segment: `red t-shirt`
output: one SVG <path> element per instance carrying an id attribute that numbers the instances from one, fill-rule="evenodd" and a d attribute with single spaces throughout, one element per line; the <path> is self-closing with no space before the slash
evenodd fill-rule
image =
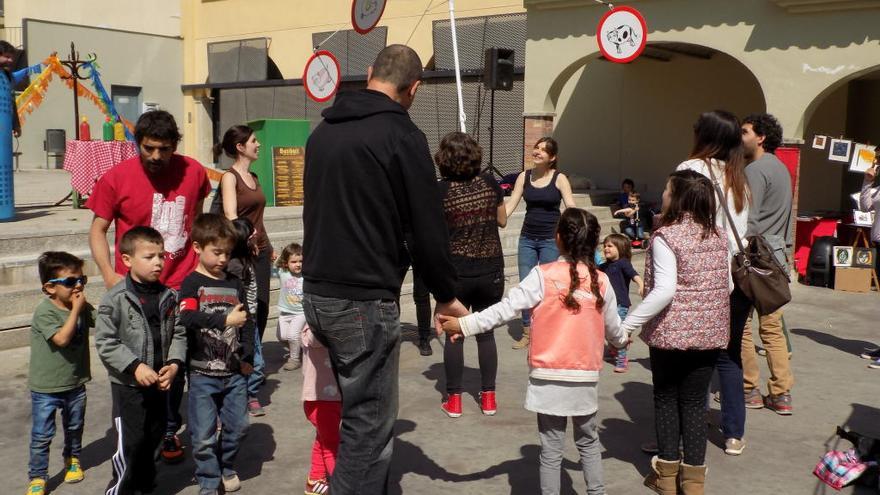
<path id="1" fill-rule="evenodd" d="M 165 263 L 160 282 L 178 290 L 184 278 L 196 268 L 198 259 L 192 247 L 190 236 L 193 221 L 198 212 L 195 207 L 209 194 L 211 187 L 203 166 L 191 158 L 175 154 L 166 170 L 159 176 L 148 176 L 138 157 L 126 160 L 116 165 L 99 180 L 85 205 L 97 216 L 115 223 L 115 269 L 117 273 L 126 274 L 127 270 L 121 258 L 119 243 L 125 232 L 136 226 L 149 226 L 159 231 L 164 239 Z"/>

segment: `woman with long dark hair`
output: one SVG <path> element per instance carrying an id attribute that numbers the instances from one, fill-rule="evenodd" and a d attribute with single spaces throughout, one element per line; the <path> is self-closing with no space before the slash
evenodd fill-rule
<path id="1" fill-rule="evenodd" d="M 564 203 L 566 208 L 576 207 L 569 181 L 565 175 L 558 170 L 559 145 L 552 137 L 543 137 L 535 144 L 532 155 L 534 167 L 519 174 L 510 197 L 506 204 L 506 213 L 508 217 L 515 211 L 521 199 L 526 201 L 526 213 L 518 244 L 518 264 L 520 280 L 524 279 L 537 264 L 555 262 L 560 257 L 555 238 L 556 225 L 560 217 L 560 204 Z M 523 337 L 512 345 L 515 350 L 528 347 L 531 317 L 529 310 L 522 310 Z"/>
<path id="2" fill-rule="evenodd" d="M 721 232 L 726 232 L 728 249 L 730 257 L 739 250 L 733 229 L 743 238 L 747 229 L 749 205 L 751 201 L 745 170 L 745 150 L 742 143 L 742 129 L 739 120 L 729 112 L 718 110 L 701 114 L 694 126 L 694 147 L 688 160 L 678 166 L 677 170 L 693 170 L 716 182 L 723 192 L 725 197 L 716 197 L 717 208 L 715 222 Z M 751 303 L 739 289 L 735 289 L 730 295 L 730 338 L 728 347 L 720 353 L 717 366 L 720 385 L 722 420 L 722 432 L 725 438 L 725 452 L 730 455 L 740 455 L 744 447 L 745 412 L 744 385 L 741 354 L 741 342 Z M 725 203 L 734 221 L 732 225 L 728 220 L 724 208 Z"/>
<path id="3" fill-rule="evenodd" d="M 444 137 L 435 156 L 435 161 L 443 178 L 440 184 L 449 235 L 450 252 L 458 277 L 455 296 L 471 311 L 480 311 L 500 301 L 504 292 L 504 272 L 502 248 L 498 228 L 506 225 L 507 218 L 501 189 L 493 177 L 480 173 L 482 150 L 473 138 L 463 132 L 453 132 Z M 495 384 L 498 361 L 494 333 L 490 331 L 476 336 L 481 382 L 480 403 L 483 414 L 494 415 L 496 411 Z M 462 380 L 464 361 L 462 340 L 454 341 L 447 336 L 444 348 L 444 364 L 446 375 L 447 400 L 440 405 L 447 415 L 454 418 L 461 415 Z"/>
<path id="4" fill-rule="evenodd" d="M 254 244 L 257 252 L 254 267 L 256 276 L 257 298 L 256 323 L 259 340 L 257 346 L 262 340 L 268 318 L 269 304 L 269 289 L 273 248 L 268 237 L 263 220 L 266 198 L 261 188 L 257 175 L 250 171 L 250 166 L 258 157 L 260 145 L 252 128 L 242 125 L 229 127 L 218 146 L 222 152 L 235 160 L 229 170 L 222 176 L 218 193 L 222 195 L 222 209 L 225 216 L 231 220 L 241 217 L 247 218 L 254 227 Z M 248 411 L 253 415 L 265 414 L 256 396 L 262 382 L 255 376 L 248 382 Z"/>

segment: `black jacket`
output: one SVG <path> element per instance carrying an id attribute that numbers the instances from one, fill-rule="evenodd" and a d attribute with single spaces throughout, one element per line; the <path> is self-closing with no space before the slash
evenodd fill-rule
<path id="1" fill-rule="evenodd" d="M 370 90 L 339 93 L 333 105 L 322 113 L 324 120 L 310 135 L 305 152 L 304 190 L 304 291 L 313 294 L 352 300 L 397 299 L 410 261 L 439 303 L 453 300 L 456 275 L 450 260 L 447 231 L 440 194 L 426 137 L 411 120 L 405 108 L 382 93 Z"/>

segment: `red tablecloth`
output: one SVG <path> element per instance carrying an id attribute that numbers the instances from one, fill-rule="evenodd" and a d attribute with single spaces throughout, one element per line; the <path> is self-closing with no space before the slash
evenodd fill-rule
<path id="1" fill-rule="evenodd" d="M 89 195 L 99 178 L 115 165 L 127 159 L 138 156 L 136 143 L 128 141 L 87 141 L 67 140 L 63 165 L 63 169 L 71 173 L 71 187 L 83 196 Z"/>

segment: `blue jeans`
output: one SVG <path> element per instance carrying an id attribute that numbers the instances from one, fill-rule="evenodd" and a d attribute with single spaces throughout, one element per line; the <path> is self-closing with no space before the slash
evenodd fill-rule
<path id="1" fill-rule="evenodd" d="M 522 236 L 519 238 L 518 251 L 518 265 L 520 281 L 524 279 L 534 267 L 540 264 L 556 261 L 559 257 L 559 252 L 554 239 L 545 239 L 537 240 Z M 530 326 L 530 310 L 522 310 L 522 322 L 523 326 Z"/>
<path id="2" fill-rule="evenodd" d="M 640 240 L 645 238 L 645 230 L 643 225 L 640 221 L 637 225 L 633 225 L 627 222 L 623 230 L 624 234 L 628 237 L 633 240 Z"/>
<path id="3" fill-rule="evenodd" d="M 721 397 L 721 428 L 725 439 L 733 438 L 742 439 L 744 435 L 746 412 L 744 397 L 744 382 L 742 364 L 741 350 L 744 327 L 751 308 L 751 304 L 746 296 L 736 287 L 730 297 L 730 339 L 727 349 L 720 352 L 716 366 L 719 377 L 719 385 Z"/>
<path id="4" fill-rule="evenodd" d="M 51 442 L 56 432 L 55 415 L 57 409 L 61 409 L 63 426 L 65 434 L 65 442 L 63 452 L 64 457 L 79 457 L 82 449 L 82 438 L 86 405 L 86 390 L 84 385 L 76 389 L 58 393 L 47 393 L 31 392 L 32 404 L 32 426 L 30 447 L 29 478 L 48 478 L 49 452 Z"/>
<path id="5" fill-rule="evenodd" d="M 253 368 L 253 372 L 246 377 L 247 383 L 247 394 L 248 398 L 255 398 L 261 386 L 265 380 L 265 364 L 262 351 L 261 337 L 261 333 L 259 329 L 255 329 L 254 351 Z"/>
<path id="6" fill-rule="evenodd" d="M 193 372 L 189 376 L 188 417 L 194 459 L 196 467 L 195 474 L 200 487 L 204 489 L 217 489 L 221 482 L 220 475 L 229 476 L 236 474 L 233 465 L 240 446 L 240 441 L 247 426 L 247 410 L 246 377 L 238 373 L 228 377 L 212 377 Z M 222 425 L 218 452 L 217 421 L 218 417 Z"/>
<path id="7" fill-rule="evenodd" d="M 330 480 L 330 493 L 337 495 L 387 493 L 393 445 L 393 428 L 398 412 L 398 379 L 400 334 L 399 307 L 396 301 L 381 300 L 359 301 L 326 297 L 306 293 L 304 299 L 305 316 L 314 334 L 328 348 L 332 364 L 342 395 L 342 414 L 341 441 L 337 455 L 336 467 Z"/>
<path id="8" fill-rule="evenodd" d="M 630 307 L 626 306 L 622 306 L 618 305 L 617 308 L 617 312 L 621 320 L 621 322 L 625 319 L 628 314 Z"/>

